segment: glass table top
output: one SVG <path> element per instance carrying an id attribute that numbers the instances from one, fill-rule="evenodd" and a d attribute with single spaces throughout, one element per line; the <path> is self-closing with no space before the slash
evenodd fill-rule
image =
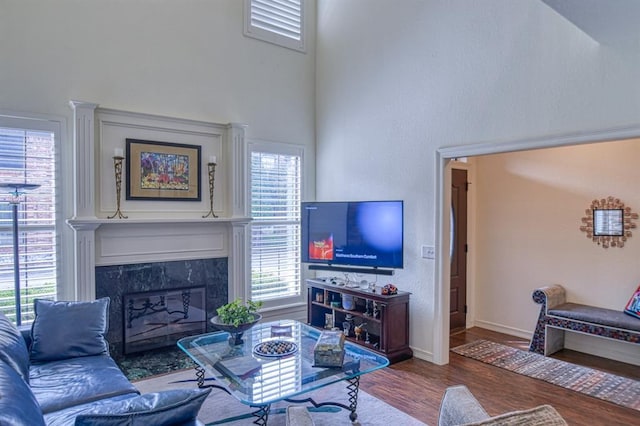
<path id="1" fill-rule="evenodd" d="M 232 346 L 229 341 L 229 332 L 214 332 L 180 339 L 177 344 L 194 361 L 219 383 L 223 384 L 234 396 L 247 405 L 266 405 L 344 380 L 386 367 L 389 363 L 388 359 L 372 351 L 353 343 L 344 341 L 345 354 L 342 368 L 314 367 L 314 347 L 322 331 L 297 321 L 285 320 L 258 324 L 243 334 L 243 345 Z M 258 355 L 265 347 L 264 343 L 278 341 L 285 342 L 281 347 L 290 354 L 282 356 Z"/>

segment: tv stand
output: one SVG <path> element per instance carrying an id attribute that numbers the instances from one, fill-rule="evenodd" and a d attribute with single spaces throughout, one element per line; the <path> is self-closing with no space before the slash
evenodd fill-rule
<path id="1" fill-rule="evenodd" d="M 375 293 L 368 289 L 353 287 L 341 282 L 334 284 L 329 280 L 315 279 L 307 279 L 307 320 L 308 324 L 319 329 L 327 329 L 336 328 L 344 332 L 344 322 L 350 323 L 347 339 L 377 352 L 388 358 L 393 363 L 411 358 L 413 354 L 409 344 L 409 292 L 398 291 L 397 295 L 384 295 L 380 294 L 381 287 L 377 288 Z M 365 324 L 357 336 L 354 328 L 363 324 Z M 351 303 L 343 303 L 343 298 L 351 301 Z"/>
<path id="2" fill-rule="evenodd" d="M 391 269 L 365 268 L 353 267 L 341 266 L 323 265 L 319 265 L 313 264 L 309 266 L 309 270 L 334 271 L 332 272 L 348 272 L 369 274 L 382 275 L 386 275 L 390 276 L 394 274 L 395 270 Z"/>

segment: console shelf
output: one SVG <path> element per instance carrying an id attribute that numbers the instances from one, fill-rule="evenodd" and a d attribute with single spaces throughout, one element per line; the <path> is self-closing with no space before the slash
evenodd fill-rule
<path id="1" fill-rule="evenodd" d="M 308 324 L 320 329 L 327 329 L 335 327 L 343 331 L 343 323 L 350 321 L 351 325 L 347 339 L 377 352 L 388 358 L 393 363 L 410 358 L 413 354 L 409 344 L 409 299 L 410 293 L 400 291 L 395 295 L 382 295 L 378 292 L 335 284 L 331 280 L 317 279 L 308 279 L 307 283 L 308 299 L 307 307 L 308 311 L 307 320 Z M 367 334 L 363 332 L 358 340 L 354 333 L 354 327 L 364 323 L 363 329 L 368 333 L 369 341 L 365 342 Z M 346 309 L 342 302 L 345 296 L 352 298 L 353 303 Z"/>

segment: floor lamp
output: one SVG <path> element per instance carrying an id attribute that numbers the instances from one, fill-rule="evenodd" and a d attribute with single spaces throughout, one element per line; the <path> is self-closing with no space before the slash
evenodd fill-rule
<path id="1" fill-rule="evenodd" d="M 0 183 L 0 187 L 13 189 L 10 193 L 9 203 L 12 207 L 13 233 L 13 247 L 14 269 L 15 308 L 16 310 L 16 325 L 20 326 L 22 321 L 21 318 L 21 306 L 20 283 L 19 248 L 18 217 L 18 205 L 20 204 L 22 195 L 24 195 L 26 191 L 36 189 L 41 186 L 37 184 L 15 183 Z"/>

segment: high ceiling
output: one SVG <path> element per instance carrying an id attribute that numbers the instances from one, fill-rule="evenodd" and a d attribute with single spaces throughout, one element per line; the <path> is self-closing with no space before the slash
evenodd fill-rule
<path id="1" fill-rule="evenodd" d="M 640 43 L 640 0 L 541 0 L 599 43 L 607 45 L 636 45 Z"/>

